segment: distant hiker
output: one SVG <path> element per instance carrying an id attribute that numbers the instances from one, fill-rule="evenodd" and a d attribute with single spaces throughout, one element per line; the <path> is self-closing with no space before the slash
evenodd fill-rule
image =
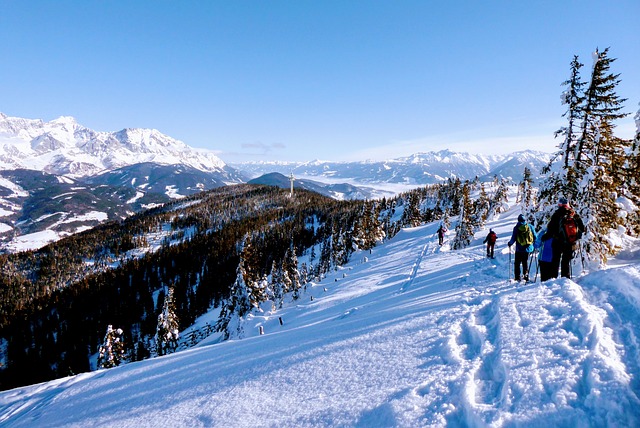
<path id="1" fill-rule="evenodd" d="M 552 216 L 547 226 L 547 231 L 542 238 L 544 242 L 552 238 L 553 257 L 551 269 L 555 272 L 553 277 L 557 277 L 559 267 L 562 277 L 571 278 L 571 262 L 577 241 L 581 238 L 584 231 L 584 225 L 580 217 L 573 209 L 566 198 L 561 197 L 558 202 L 558 207 Z"/>
<path id="2" fill-rule="evenodd" d="M 494 247 L 497 239 L 497 235 L 491 228 L 487 236 L 483 242 L 487 244 L 487 257 L 494 258 Z"/>
<path id="3" fill-rule="evenodd" d="M 514 243 L 516 244 L 514 272 L 516 282 L 521 280 L 521 265 L 522 267 L 523 280 L 528 281 L 529 279 L 528 258 L 530 253 L 534 251 L 534 244 L 536 237 L 535 231 L 533 229 L 526 221 L 526 220 L 522 214 L 518 216 L 518 222 L 513 230 L 512 236 L 508 244 L 510 248 Z"/>
<path id="4" fill-rule="evenodd" d="M 442 225 L 441 224 L 439 228 L 437 231 L 438 238 L 439 240 L 439 244 L 440 246 L 443 245 L 444 236 L 447 231 L 447 229 Z"/>
<path id="5" fill-rule="evenodd" d="M 539 252 L 538 263 L 542 283 L 543 282 L 552 278 L 557 278 L 558 274 L 558 269 L 556 268 L 553 272 L 553 238 L 549 238 L 546 242 L 542 239 L 546 233 L 546 229 L 539 234 L 534 245 Z"/>

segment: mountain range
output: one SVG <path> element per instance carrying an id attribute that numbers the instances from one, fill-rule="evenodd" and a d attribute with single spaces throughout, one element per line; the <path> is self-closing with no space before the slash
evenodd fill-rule
<path id="1" fill-rule="evenodd" d="M 336 199 L 369 199 L 396 194 L 423 185 L 436 183 L 451 178 L 488 180 L 496 176 L 519 180 L 527 166 L 535 176 L 549 160 L 550 154 L 533 151 L 525 151 L 508 155 L 490 156 L 445 151 L 424 153 L 385 161 L 339 162 L 322 161 L 302 162 L 251 162 L 228 165 L 211 151 L 195 149 L 154 129 L 125 128 L 117 132 L 99 132 L 78 124 L 74 118 L 64 116 L 49 122 L 13 117 L 0 113 L 0 249 L 12 252 L 40 247 L 63 236 L 78 232 L 108 220 L 120 220 L 132 214 L 178 198 L 226 185 L 251 182 L 289 188 L 288 176 L 292 174 L 296 177 L 295 187 L 314 191 Z"/>

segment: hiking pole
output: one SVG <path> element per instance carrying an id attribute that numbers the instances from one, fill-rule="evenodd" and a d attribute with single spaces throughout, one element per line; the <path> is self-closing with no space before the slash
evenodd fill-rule
<path id="1" fill-rule="evenodd" d="M 511 250 L 511 246 L 509 246 L 509 275 L 507 284 L 508 283 L 509 283 L 511 279 Z"/>
<path id="2" fill-rule="evenodd" d="M 537 280 L 538 273 L 539 269 L 539 259 L 536 251 L 535 253 L 534 251 L 536 263 L 536 271 L 534 279 L 534 284 Z"/>

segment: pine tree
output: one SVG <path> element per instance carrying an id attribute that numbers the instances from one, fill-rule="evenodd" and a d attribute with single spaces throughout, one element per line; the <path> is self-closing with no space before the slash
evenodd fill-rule
<path id="1" fill-rule="evenodd" d="M 489 217 L 495 216 L 496 214 L 500 214 L 508 209 L 509 195 L 509 185 L 508 181 L 504 178 L 498 181 L 497 177 L 493 184 L 498 183 L 496 190 L 493 195 L 489 200 Z"/>
<path id="2" fill-rule="evenodd" d="M 164 299 L 163 307 L 161 312 L 158 316 L 158 322 L 156 330 L 155 343 L 156 341 L 156 353 L 160 356 L 175 352 L 178 346 L 179 332 L 179 325 L 178 318 L 176 315 L 176 308 L 174 298 L 174 287 L 169 287 Z"/>
<path id="3" fill-rule="evenodd" d="M 609 73 L 610 64 L 616 59 L 607 58 L 608 48 L 601 53 L 596 50 L 594 57 L 595 61 L 589 86 L 587 90 L 582 127 L 577 149 L 575 170 L 580 180 L 576 203 L 579 213 L 585 222 L 586 232 L 584 239 L 583 254 L 586 258 L 599 264 L 606 263 L 607 257 L 615 252 L 615 248 L 607 236 L 611 229 L 615 229 L 619 224 L 619 207 L 616 203 L 617 196 L 622 192 L 627 143 L 613 134 L 615 126 L 614 121 L 625 116 L 621 111 L 624 100 L 617 95 L 615 90 L 620 81 L 619 74 Z"/>
<path id="4" fill-rule="evenodd" d="M 236 272 L 236 280 L 232 285 L 230 291 L 230 295 L 222 305 L 220 315 L 215 327 L 216 331 L 223 333 L 224 340 L 228 339 L 234 334 L 241 338 L 243 333 L 242 320 L 245 315 L 250 311 L 252 307 L 248 289 L 244 277 L 245 273 L 243 261 L 241 257 Z"/>
<path id="5" fill-rule="evenodd" d="M 473 210 L 475 214 L 474 223 L 481 226 L 485 224 L 490 214 L 490 208 L 491 204 L 487 193 L 485 187 L 484 183 L 480 183 L 480 191 L 478 199 L 474 201 L 473 206 Z"/>
<path id="6" fill-rule="evenodd" d="M 520 197 L 521 210 L 527 218 L 535 211 L 535 202 L 536 204 L 535 195 L 535 189 L 532 178 L 531 171 L 528 167 L 524 167 L 523 180 L 518 184 L 518 194 Z"/>
<path id="7" fill-rule="evenodd" d="M 470 243 L 473 237 L 473 231 L 474 227 L 473 220 L 473 210 L 470 195 L 470 183 L 466 181 L 462 188 L 462 197 L 459 220 L 456 226 L 456 235 L 453 242 L 452 248 L 455 250 L 467 247 Z"/>
<path id="8" fill-rule="evenodd" d="M 634 205 L 633 211 L 627 214 L 627 220 L 626 225 L 628 233 L 634 236 L 640 236 L 640 109 L 634 117 L 636 125 L 636 132 L 631 148 L 628 153 L 626 170 L 627 172 L 625 194 L 631 201 Z"/>
<path id="9" fill-rule="evenodd" d="M 292 296 L 293 300 L 297 300 L 300 296 L 300 291 L 301 285 L 300 280 L 300 276 L 298 268 L 298 261 L 296 253 L 296 249 L 292 242 L 285 255 L 283 263 L 284 282 L 287 292 L 292 292 Z"/>
<path id="10" fill-rule="evenodd" d="M 562 103 L 567 106 L 567 110 L 563 115 L 567 120 L 567 126 L 559 128 L 554 137 L 565 136 L 559 145 L 559 150 L 552 158 L 549 163 L 542 171 L 546 178 L 542 182 L 539 189 L 539 198 L 536 217 L 539 223 L 545 223 L 551 216 L 560 196 L 564 196 L 570 200 L 574 200 L 578 192 L 579 183 L 575 168 L 579 124 L 583 117 L 585 100 L 584 91 L 584 84 L 581 79 L 580 70 L 584 65 L 578 61 L 578 57 L 574 56 L 571 65 L 571 77 L 562 84 L 568 88 L 562 93 Z"/>
<path id="11" fill-rule="evenodd" d="M 271 273 L 271 280 L 270 287 L 272 291 L 273 295 L 273 300 L 275 308 L 277 309 L 281 308 L 284 300 L 284 295 L 285 293 L 283 283 L 283 278 L 282 269 L 275 260 L 272 262 Z"/>
<path id="12" fill-rule="evenodd" d="M 112 325 L 108 325 L 107 331 L 102 344 L 99 349 L 99 355 L 97 364 L 98 368 L 110 368 L 118 366 L 124 361 L 125 353 L 125 349 L 123 337 L 123 329 L 113 329 Z"/>
<path id="13" fill-rule="evenodd" d="M 420 203 L 421 201 L 419 196 L 416 191 L 409 192 L 409 201 L 403 213 L 403 217 L 402 224 L 406 226 L 412 227 L 416 227 L 420 225 L 422 220 L 420 210 Z"/>

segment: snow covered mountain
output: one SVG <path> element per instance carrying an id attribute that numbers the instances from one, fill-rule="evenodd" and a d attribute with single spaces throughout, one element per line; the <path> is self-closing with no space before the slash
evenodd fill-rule
<path id="1" fill-rule="evenodd" d="M 196 150 L 177 140 L 151 129 L 124 129 L 118 132 L 97 132 L 80 125 L 72 117 L 61 117 L 50 122 L 12 117 L 0 113 L 0 249 L 6 251 L 34 249 L 67 235 L 85 230 L 107 220 L 119 220 L 138 211 L 181 197 L 228 184 L 244 182 L 244 176 L 210 152 Z"/>
<path id="2" fill-rule="evenodd" d="M 298 301 L 289 301 L 277 312 L 267 308 L 249 317 L 243 326 L 244 338 L 220 342 L 214 335 L 194 349 L 107 370 L 83 374 L 0 393 L 0 425 L 7 427 L 90 426 L 255 427 L 291 426 L 302 427 L 514 427 L 640 427 L 640 344 L 640 268 L 638 242 L 629 242 L 607 270 L 581 275 L 576 263 L 574 280 L 562 279 L 518 285 L 507 281 L 510 261 L 506 244 L 520 209 L 516 207 L 488 224 L 465 250 L 451 251 L 447 240 L 441 248 L 434 237 L 438 223 L 407 229 L 370 252 L 354 254 L 350 263 L 310 286 Z M 499 234 L 495 260 L 485 259 L 482 241 L 490 226 Z M 199 319 L 200 326 L 212 321 L 213 315 Z"/>
<path id="3" fill-rule="evenodd" d="M 61 117 L 50 122 L 12 117 L 0 113 L 0 169 L 33 169 L 57 175 L 67 175 L 75 177 L 84 177 L 135 164 L 150 162 L 165 165 L 185 165 L 201 171 L 222 174 L 225 163 L 212 153 L 205 151 L 198 151 L 181 142 L 152 129 L 126 129 L 116 132 L 98 132 L 78 124 L 73 117 Z"/>
<path id="4" fill-rule="evenodd" d="M 489 180 L 496 175 L 517 181 L 521 179 L 525 167 L 529 167 L 534 179 L 539 178 L 540 171 L 549 161 L 551 155 L 543 152 L 531 151 L 516 152 L 508 155 L 490 156 L 459 153 L 446 150 L 438 152 L 420 153 L 411 156 L 384 161 L 344 162 L 313 161 L 309 162 L 251 162 L 233 165 L 253 178 L 271 172 L 278 172 L 287 176 L 292 173 L 297 177 L 313 179 L 326 182 L 346 181 L 355 185 L 366 185 L 379 187 L 381 184 L 414 187 L 421 185 L 437 183 L 450 178 L 458 178 L 462 180 L 478 178 Z"/>

